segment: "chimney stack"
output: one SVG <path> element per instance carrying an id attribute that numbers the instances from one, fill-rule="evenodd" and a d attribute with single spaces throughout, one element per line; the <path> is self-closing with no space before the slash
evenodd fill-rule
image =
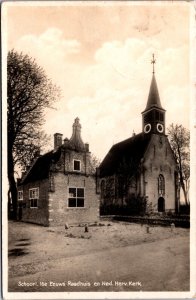
<path id="1" fill-rule="evenodd" d="M 62 137 L 63 135 L 59 133 L 55 133 L 54 136 L 54 149 L 56 149 L 60 146 L 62 145 Z"/>
<path id="2" fill-rule="evenodd" d="M 87 143 L 85 143 L 85 149 L 88 153 L 89 151 L 89 144 Z"/>

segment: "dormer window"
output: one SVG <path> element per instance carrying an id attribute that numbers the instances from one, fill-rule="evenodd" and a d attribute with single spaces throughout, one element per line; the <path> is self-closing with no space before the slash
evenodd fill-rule
<path id="1" fill-rule="evenodd" d="M 80 172 L 81 170 L 81 161 L 79 160 L 75 160 L 74 158 L 73 165 L 73 170 L 76 171 Z"/>

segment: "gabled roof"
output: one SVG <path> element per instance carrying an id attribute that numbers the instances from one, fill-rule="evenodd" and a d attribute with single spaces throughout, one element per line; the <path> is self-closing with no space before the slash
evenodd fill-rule
<path id="1" fill-rule="evenodd" d="M 152 108 L 152 107 L 156 107 L 162 109 L 163 111 L 163 108 L 162 108 L 160 99 L 157 85 L 155 77 L 155 75 L 153 74 L 151 83 L 148 97 L 147 105 L 145 109 L 145 111 L 146 111 Z"/>
<path id="2" fill-rule="evenodd" d="M 47 178 L 48 178 L 49 174 L 50 167 L 52 162 L 57 162 L 60 157 L 61 151 L 60 147 L 59 149 L 58 147 L 57 151 L 51 151 L 37 158 L 26 174 L 22 179 L 20 183 L 21 184 L 27 184 L 25 183 L 41 180 Z"/>
<path id="3" fill-rule="evenodd" d="M 102 162 L 99 168 L 100 173 L 100 177 L 109 176 L 114 174 L 118 172 L 120 166 L 123 161 L 127 162 L 127 163 L 131 161 L 134 162 L 134 166 L 136 169 L 139 165 L 140 161 L 143 157 L 152 136 L 144 133 L 140 133 L 113 146 L 108 153 Z"/>

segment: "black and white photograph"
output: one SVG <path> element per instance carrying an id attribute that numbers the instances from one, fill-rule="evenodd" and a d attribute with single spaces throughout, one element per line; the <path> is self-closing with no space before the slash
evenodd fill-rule
<path id="1" fill-rule="evenodd" d="M 192 264 L 195 260 L 195 202 L 193 176 L 195 172 L 194 137 L 194 116 L 196 111 L 193 99 L 194 77 L 193 73 L 194 17 L 192 2 L 182 1 L 5 1 L 2 5 L 2 122 L 3 201 L 2 205 L 3 259 L 3 299 L 97 299 L 168 298 L 194 298 L 196 279 Z"/>

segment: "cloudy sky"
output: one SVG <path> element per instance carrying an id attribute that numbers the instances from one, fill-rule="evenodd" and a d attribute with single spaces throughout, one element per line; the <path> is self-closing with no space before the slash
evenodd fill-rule
<path id="1" fill-rule="evenodd" d="M 182 124 L 188 128 L 189 124 L 189 18 L 190 5 L 185 2 L 155 3 L 137 2 L 127 1 L 129 2 L 75 3 L 71 2 L 51 3 L 36 3 L 16 4 L 10 3 L 6 6 L 7 14 L 7 42 L 8 50 L 13 48 L 35 57 L 39 65 L 45 69 L 48 76 L 61 88 L 62 97 L 56 104 L 56 110 L 50 110 L 46 112 L 46 121 L 44 128 L 47 133 L 52 135 L 56 132 L 62 133 L 64 137 L 71 138 L 73 120 L 79 116 L 82 127 L 82 137 L 84 142 L 89 142 L 91 151 L 98 157 L 102 159 L 113 144 L 132 136 L 133 130 L 137 133 L 141 132 L 142 124 L 141 113 L 145 108 L 152 76 L 151 56 L 155 52 L 156 62 L 155 69 L 157 82 L 162 105 L 166 110 L 166 120 L 167 126 L 173 122 Z"/>

